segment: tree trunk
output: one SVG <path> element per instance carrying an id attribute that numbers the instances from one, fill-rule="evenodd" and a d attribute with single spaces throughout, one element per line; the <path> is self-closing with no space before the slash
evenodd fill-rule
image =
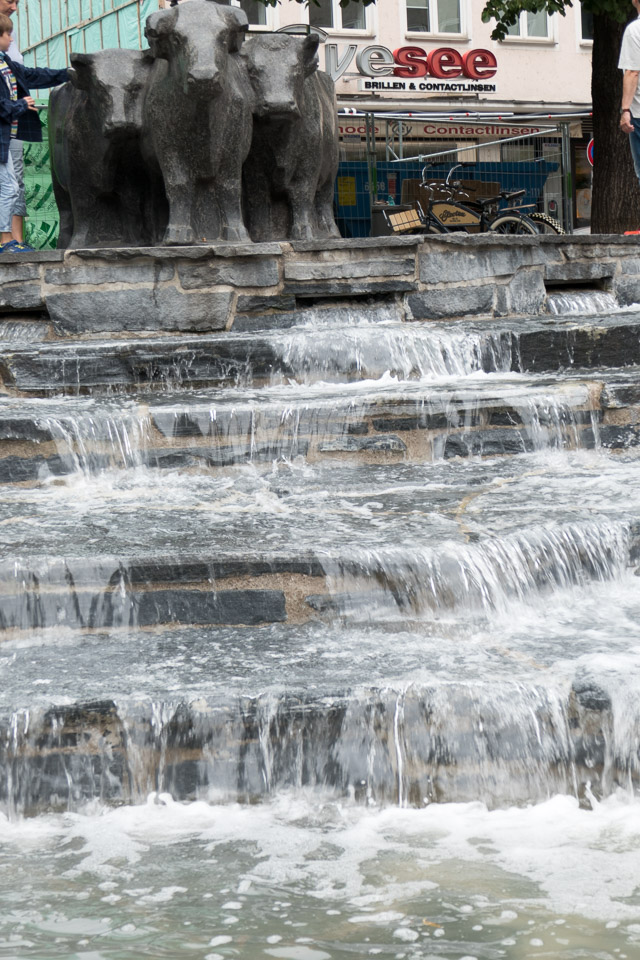
<path id="1" fill-rule="evenodd" d="M 591 233 L 622 233 L 626 230 L 640 229 L 640 186 L 634 170 L 627 136 L 619 130 L 622 87 L 622 72 L 617 67 L 621 40 L 625 25 L 603 16 L 594 15 L 592 82 L 594 157 Z M 631 20 L 638 16 L 631 6 Z"/>

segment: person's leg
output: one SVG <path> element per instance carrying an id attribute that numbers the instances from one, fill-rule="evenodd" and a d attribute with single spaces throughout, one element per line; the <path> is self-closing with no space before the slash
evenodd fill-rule
<path id="1" fill-rule="evenodd" d="M 634 128 L 633 130 L 629 135 L 629 141 L 635 172 L 638 179 L 640 182 L 640 119 L 631 117 L 631 121 Z"/>
<path id="2" fill-rule="evenodd" d="M 24 184 L 23 141 L 13 138 L 10 142 L 10 151 L 13 164 L 14 174 L 18 184 L 18 195 L 14 205 L 12 223 L 12 232 L 14 239 L 23 242 L 24 218 L 27 214 L 25 199 Z"/>
<path id="3" fill-rule="evenodd" d="M 0 240 L 3 244 L 12 240 L 12 219 L 14 206 L 18 192 L 18 184 L 13 169 L 14 168 L 10 152 L 6 163 L 0 163 Z"/>

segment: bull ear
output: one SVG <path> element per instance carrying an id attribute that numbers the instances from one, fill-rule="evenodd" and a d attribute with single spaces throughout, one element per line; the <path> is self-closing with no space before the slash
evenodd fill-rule
<path id="1" fill-rule="evenodd" d="M 88 90 L 90 86 L 92 70 L 94 59 L 93 54 L 75 52 L 70 55 L 71 66 L 68 71 L 69 80 L 77 89 Z"/>
<path id="2" fill-rule="evenodd" d="M 173 8 L 164 9 L 150 15 L 146 20 L 144 33 L 150 47 L 150 52 L 153 57 L 162 57 L 166 56 L 166 42 L 174 29 L 178 14 L 178 7 Z"/>
<path id="3" fill-rule="evenodd" d="M 219 5 L 219 12 L 223 17 L 230 29 L 229 48 L 229 52 L 236 53 L 240 51 L 245 35 L 249 27 L 247 15 L 241 8 Z"/>
<path id="4" fill-rule="evenodd" d="M 317 70 L 319 65 L 317 56 L 320 37 L 316 34 L 308 34 L 303 41 L 303 65 L 305 78 L 312 75 Z"/>

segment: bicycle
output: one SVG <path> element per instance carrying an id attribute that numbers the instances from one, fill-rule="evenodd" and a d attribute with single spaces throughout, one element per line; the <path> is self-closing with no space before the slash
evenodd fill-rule
<path id="1" fill-rule="evenodd" d="M 514 235 L 536 235 L 540 232 L 534 221 L 526 214 L 511 205 L 517 199 L 524 196 L 526 190 L 504 191 L 493 197 L 471 199 L 467 193 L 461 189 L 460 180 L 451 181 L 451 175 L 461 165 L 457 164 L 449 170 L 444 185 L 438 182 L 428 183 L 426 179 L 427 166 L 422 169 L 421 187 L 429 191 L 430 197 L 427 208 L 426 215 L 422 210 L 427 231 L 433 233 L 446 233 L 461 229 L 467 232 L 478 231 Z M 436 190 L 447 195 L 445 199 L 434 199 Z M 501 200 L 507 201 L 507 209 L 497 209 Z M 454 195 L 465 197 L 465 201 L 454 199 Z"/>

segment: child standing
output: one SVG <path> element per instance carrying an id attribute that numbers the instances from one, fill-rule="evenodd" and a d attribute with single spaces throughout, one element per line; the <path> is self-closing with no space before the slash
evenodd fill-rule
<path id="1" fill-rule="evenodd" d="M 68 79 L 67 69 L 30 68 L 12 61 L 6 53 L 11 44 L 13 25 L 10 18 L 0 14 L 0 253 L 33 252 L 33 248 L 15 239 L 11 232 L 13 206 L 18 192 L 18 183 L 15 176 L 10 149 L 10 139 L 15 138 L 33 142 L 42 140 L 41 124 L 33 99 L 29 94 L 29 88 L 47 88 L 63 83 Z"/>

